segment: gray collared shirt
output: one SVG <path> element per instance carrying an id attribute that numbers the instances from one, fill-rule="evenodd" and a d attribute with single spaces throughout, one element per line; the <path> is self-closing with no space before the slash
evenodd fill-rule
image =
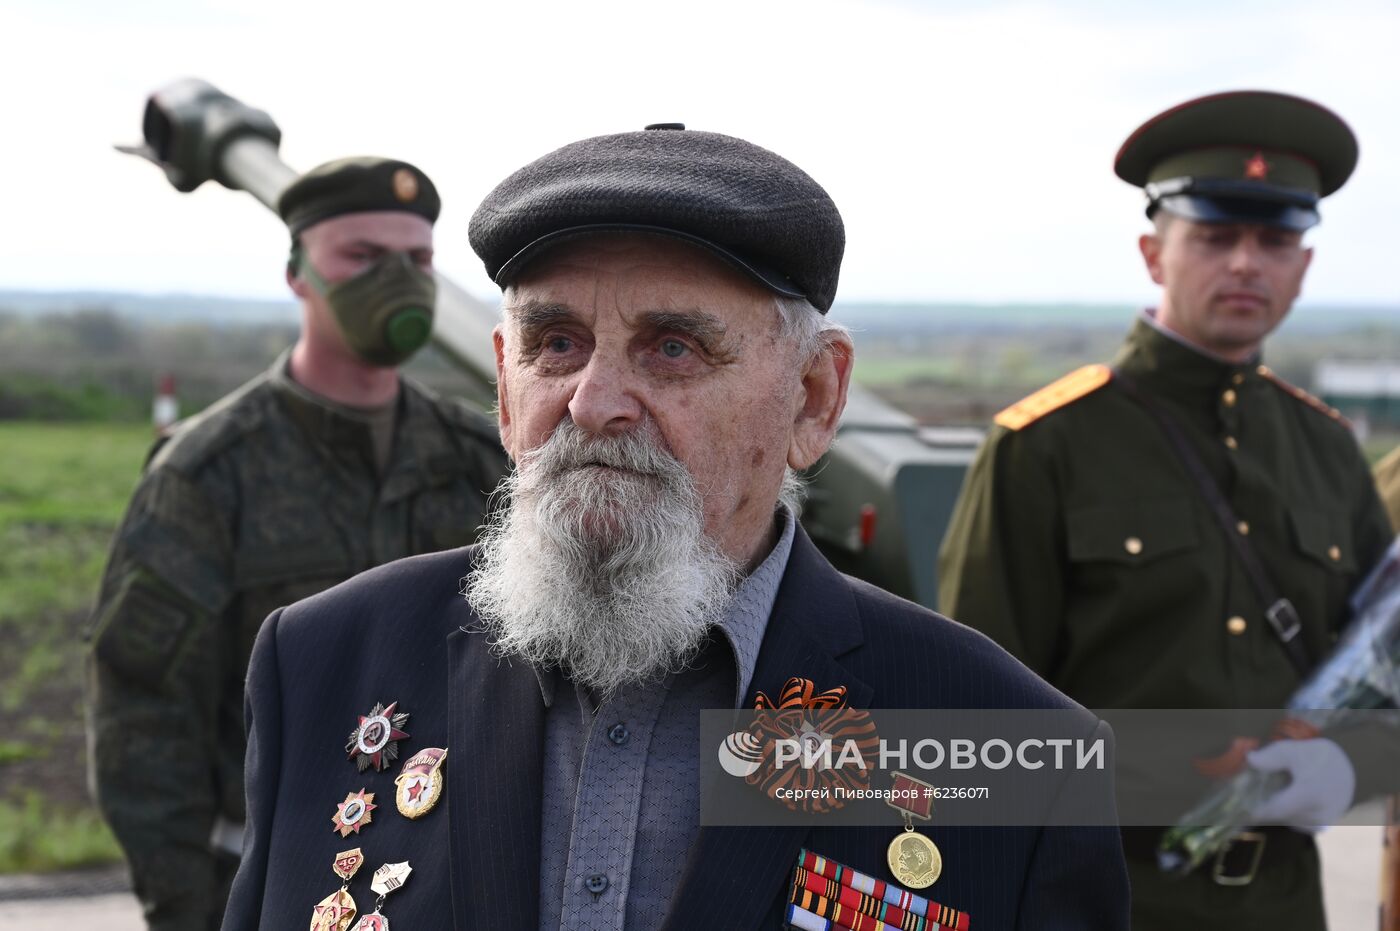
<path id="1" fill-rule="evenodd" d="M 740 706 L 750 684 L 761 644 L 791 550 L 796 519 L 784 508 L 778 512 L 779 539 L 762 564 L 742 582 L 717 632 L 687 669 L 650 683 L 622 689 L 595 711 L 588 693 L 553 671 L 537 670 L 546 709 L 541 838 L 540 928 L 576 931 L 612 931 L 658 927 L 666 913 L 699 828 L 699 711 Z"/>

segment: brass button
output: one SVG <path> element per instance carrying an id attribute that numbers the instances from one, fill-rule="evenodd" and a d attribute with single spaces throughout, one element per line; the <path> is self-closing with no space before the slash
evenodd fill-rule
<path id="1" fill-rule="evenodd" d="M 1225 406 L 1230 407 L 1234 406 L 1237 401 L 1237 393 L 1232 389 L 1226 389 L 1222 395 L 1222 400 Z"/>
<path id="2" fill-rule="evenodd" d="M 1234 450 L 1238 448 L 1238 442 L 1234 436 L 1226 436 L 1223 441 L 1225 446 L 1229 449 Z"/>
<path id="3" fill-rule="evenodd" d="M 1232 382 L 1236 385 L 1240 385 L 1244 383 L 1245 377 L 1243 373 L 1237 373 L 1232 376 Z"/>
<path id="4" fill-rule="evenodd" d="M 1132 555 L 1137 555 L 1141 553 L 1143 549 L 1143 544 L 1140 538 L 1134 536 L 1127 538 L 1124 542 L 1124 547 L 1127 552 Z"/>
<path id="5" fill-rule="evenodd" d="M 1248 522 L 1241 519 L 1237 524 L 1237 530 L 1239 534 L 1243 536 L 1249 534 L 1250 530 Z"/>
<path id="6" fill-rule="evenodd" d="M 1241 635 L 1247 630 L 1247 623 L 1245 619 L 1239 616 L 1233 616 L 1227 620 L 1227 630 L 1233 635 Z"/>
<path id="7" fill-rule="evenodd" d="M 1268 366 L 1262 364 L 1258 366 L 1256 370 L 1259 375 L 1267 377 L 1272 373 Z"/>
<path id="8" fill-rule="evenodd" d="M 1333 545 L 1329 547 L 1327 552 L 1330 559 L 1335 562 L 1340 560 L 1342 555 L 1339 546 Z"/>

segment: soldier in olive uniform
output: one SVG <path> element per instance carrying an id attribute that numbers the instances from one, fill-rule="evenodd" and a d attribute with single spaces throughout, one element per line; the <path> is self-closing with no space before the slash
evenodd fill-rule
<path id="1" fill-rule="evenodd" d="M 1112 366 L 1088 366 L 1001 412 L 967 478 L 940 557 L 941 608 L 948 614 L 987 633 L 1060 689 L 1091 708 L 1280 708 L 1345 623 L 1348 595 L 1392 539 L 1386 516 L 1354 438 L 1339 414 L 1280 379 L 1261 363 L 1261 343 L 1291 309 L 1311 257 L 1302 233 L 1318 222 L 1317 200 L 1341 187 L 1356 163 L 1356 140 L 1340 118 L 1312 102 L 1274 93 L 1244 91 L 1194 100 L 1151 119 L 1127 140 L 1115 161 L 1118 176 L 1145 189 L 1155 230 L 1139 240 L 1147 271 L 1162 290 L 1161 304 L 1138 317 Z M 1308 834 L 1267 828 L 1257 874 L 1249 865 L 1255 850 L 1240 845 L 1179 883 L 1160 874 L 1152 857 L 1160 829 L 1125 829 L 1136 928 L 1325 928 L 1316 848 Z M 1277 593 L 1266 601 L 1237 546 L 1246 544 Z M 1287 612 L 1265 612 L 1282 597 L 1296 608 L 1296 626 Z M 1225 508 L 1209 505 L 1205 485 L 1219 488 Z"/>
<path id="2" fill-rule="evenodd" d="M 241 843 L 244 808 L 243 682 L 253 639 L 268 613 L 392 559 L 469 544 L 485 516 L 488 496 L 507 467 L 495 426 L 483 416 L 400 377 L 396 368 L 429 339 L 433 311 L 432 228 L 441 204 L 430 179 L 407 163 L 375 158 L 339 160 L 311 171 L 286 189 L 278 207 L 294 238 L 287 279 L 304 307 L 301 338 L 268 371 L 176 429 L 151 457 L 117 534 L 93 618 L 88 668 L 91 763 L 97 801 L 125 851 L 151 928 L 201 929 L 217 927 Z"/>
<path id="3" fill-rule="evenodd" d="M 1400 447 L 1388 454 L 1377 463 L 1374 469 L 1374 476 L 1383 502 L 1390 516 L 1393 526 L 1400 530 Z"/>

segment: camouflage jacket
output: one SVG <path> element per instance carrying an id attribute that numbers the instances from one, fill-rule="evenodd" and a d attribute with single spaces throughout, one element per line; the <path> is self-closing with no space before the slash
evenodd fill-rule
<path id="1" fill-rule="evenodd" d="M 488 496 L 507 467 L 494 424 L 482 415 L 401 380 L 392 454 L 381 475 L 376 473 L 370 427 L 318 400 L 289 379 L 285 355 L 268 371 L 180 427 L 154 451 L 117 532 L 91 623 L 87 678 L 92 780 L 99 804 L 126 853 L 151 927 L 189 928 L 215 926 L 222 906 L 210 836 L 216 819 L 243 822 L 243 685 L 256 630 L 269 613 L 377 565 L 406 556 L 472 543 L 487 511 Z"/>

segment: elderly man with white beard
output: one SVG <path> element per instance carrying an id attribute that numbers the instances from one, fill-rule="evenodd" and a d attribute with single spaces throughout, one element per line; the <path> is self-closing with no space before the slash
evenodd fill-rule
<path id="1" fill-rule="evenodd" d="M 835 572 L 797 524 L 798 472 L 814 464 L 834 440 L 854 358 L 850 335 L 828 320 L 844 246 L 843 222 L 825 190 L 792 163 L 741 139 L 661 125 L 569 144 L 516 171 L 490 194 L 472 218 L 471 243 L 504 293 L 504 319 L 495 334 L 501 438 L 515 465 L 478 546 L 394 563 L 273 614 L 261 629 L 248 681 L 250 836 L 225 927 L 344 929 L 374 901 L 356 927 L 557 929 L 871 927 L 878 914 L 906 928 L 1126 929 L 1127 884 L 1117 832 L 1110 828 L 926 828 L 943 854 L 935 890 L 902 890 L 886 862 L 891 828 L 742 828 L 699 825 L 701 710 L 747 708 L 793 689 L 836 696 L 850 708 L 1074 708 L 980 634 Z M 866 913 L 794 898 L 804 856 L 838 868 L 832 888 Z M 893 912 L 852 887 L 850 876 L 872 877 L 901 904 Z"/>

